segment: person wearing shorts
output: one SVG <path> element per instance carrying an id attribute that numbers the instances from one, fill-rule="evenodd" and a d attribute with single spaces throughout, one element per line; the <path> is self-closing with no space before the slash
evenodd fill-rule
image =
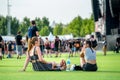
<path id="1" fill-rule="evenodd" d="M 22 51 L 22 40 L 21 31 L 18 31 L 18 32 L 15 38 L 16 42 L 16 49 L 17 55 L 17 59 L 21 59 L 21 56 L 23 52 Z"/>

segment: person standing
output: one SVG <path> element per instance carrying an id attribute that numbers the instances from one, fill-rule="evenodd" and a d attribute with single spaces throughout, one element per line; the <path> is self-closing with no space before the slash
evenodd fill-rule
<path id="1" fill-rule="evenodd" d="M 103 36 L 103 41 L 104 39 L 103 44 L 103 50 L 104 56 L 106 56 L 107 48 L 107 43 L 106 36 Z"/>
<path id="2" fill-rule="evenodd" d="M 72 52 L 73 45 L 73 41 L 71 39 L 69 42 L 69 57 L 73 57 L 73 50 Z"/>
<path id="3" fill-rule="evenodd" d="M 46 54 L 48 58 L 48 54 L 50 54 L 50 57 L 52 57 L 51 54 L 50 41 L 48 39 L 47 37 L 46 40 L 44 44 L 46 49 Z"/>
<path id="4" fill-rule="evenodd" d="M 2 60 L 2 51 L 3 39 L 1 35 L 0 36 L 0 60 Z"/>
<path id="5" fill-rule="evenodd" d="M 54 41 L 51 41 L 51 46 L 50 44 L 51 48 L 51 53 L 54 53 L 54 47 L 55 49 L 54 45 Z"/>
<path id="6" fill-rule="evenodd" d="M 4 60 L 5 49 L 5 45 L 3 43 L 2 45 L 2 57 Z"/>
<path id="7" fill-rule="evenodd" d="M 55 43 L 55 48 L 56 56 L 54 57 L 58 57 L 60 44 L 60 41 L 58 36 L 56 36 Z"/>
<path id="8" fill-rule="evenodd" d="M 17 59 L 21 59 L 21 56 L 23 52 L 22 51 L 22 40 L 21 31 L 18 31 L 18 32 L 15 38 L 16 44 L 16 49 L 17 55 Z"/>
<path id="9" fill-rule="evenodd" d="M 116 53 L 119 53 L 120 45 L 120 38 L 119 36 L 116 40 Z"/>
<path id="10" fill-rule="evenodd" d="M 37 29 L 36 23 L 33 19 L 31 22 L 31 25 L 28 29 L 28 45 L 30 45 L 30 40 L 33 39 L 31 38 L 35 36 L 38 37 L 39 36 L 38 27 Z"/>
<path id="11" fill-rule="evenodd" d="M 12 58 L 12 50 L 13 52 L 12 45 L 13 47 L 12 41 L 9 41 L 7 47 L 8 51 L 7 58 Z"/>
<path id="12" fill-rule="evenodd" d="M 40 38 L 40 49 L 43 56 L 44 58 L 44 42 L 42 38 L 40 36 L 39 40 Z"/>

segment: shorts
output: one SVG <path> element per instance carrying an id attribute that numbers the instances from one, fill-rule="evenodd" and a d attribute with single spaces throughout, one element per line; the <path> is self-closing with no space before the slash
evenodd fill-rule
<path id="1" fill-rule="evenodd" d="M 52 49 L 50 47 L 46 47 L 47 51 L 48 50 Z"/>
<path id="2" fill-rule="evenodd" d="M 85 63 L 87 64 L 84 64 L 82 68 L 83 68 L 84 71 L 97 71 L 97 65 L 95 64 Z"/>
<path id="3" fill-rule="evenodd" d="M 22 55 L 22 45 L 16 45 L 16 50 L 18 55 Z"/>

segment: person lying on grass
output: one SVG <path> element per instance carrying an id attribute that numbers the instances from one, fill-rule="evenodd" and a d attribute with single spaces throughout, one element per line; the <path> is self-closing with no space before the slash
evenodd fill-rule
<path id="1" fill-rule="evenodd" d="M 33 67 L 33 70 L 36 71 L 59 71 L 67 69 L 66 68 L 66 62 L 65 64 L 66 61 L 65 60 L 61 60 L 61 62 L 60 63 L 52 62 L 47 62 L 47 61 L 43 59 L 40 49 L 39 45 L 40 43 L 38 42 L 40 42 L 38 38 L 37 37 L 33 37 L 31 40 L 30 45 L 28 45 L 28 49 L 26 55 L 27 53 L 25 63 L 23 67 L 22 71 L 25 71 L 29 62 L 31 62 Z"/>
<path id="2" fill-rule="evenodd" d="M 87 71 L 97 71 L 96 57 L 96 53 L 94 49 L 93 50 L 91 41 L 87 40 L 86 40 L 83 47 L 81 52 L 80 55 L 80 65 L 81 63 L 80 68 L 81 66 L 82 70 Z"/>

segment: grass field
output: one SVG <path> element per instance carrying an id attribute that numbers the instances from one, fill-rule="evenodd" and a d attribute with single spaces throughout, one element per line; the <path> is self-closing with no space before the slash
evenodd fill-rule
<path id="1" fill-rule="evenodd" d="M 15 56 L 13 57 L 15 58 L 9 59 L 6 58 L 1 61 L 0 62 L 0 80 L 120 80 L 120 53 L 116 54 L 112 52 L 108 52 L 107 55 L 108 56 L 103 56 L 102 52 L 97 52 L 97 57 L 98 71 L 96 72 L 92 72 L 76 71 L 62 71 L 58 72 L 50 71 L 44 71 L 36 72 L 32 70 L 32 67 L 30 63 L 26 71 L 27 72 L 19 72 L 19 71 L 22 67 L 24 63 L 25 58 L 25 54 L 22 59 L 17 60 Z M 58 58 L 46 58 L 46 57 L 44 58 L 48 61 L 55 61 L 59 62 L 62 59 L 67 59 L 68 54 L 63 54 L 62 57 Z M 72 57 L 71 59 L 71 63 L 74 64 L 79 64 L 79 57 Z"/>

